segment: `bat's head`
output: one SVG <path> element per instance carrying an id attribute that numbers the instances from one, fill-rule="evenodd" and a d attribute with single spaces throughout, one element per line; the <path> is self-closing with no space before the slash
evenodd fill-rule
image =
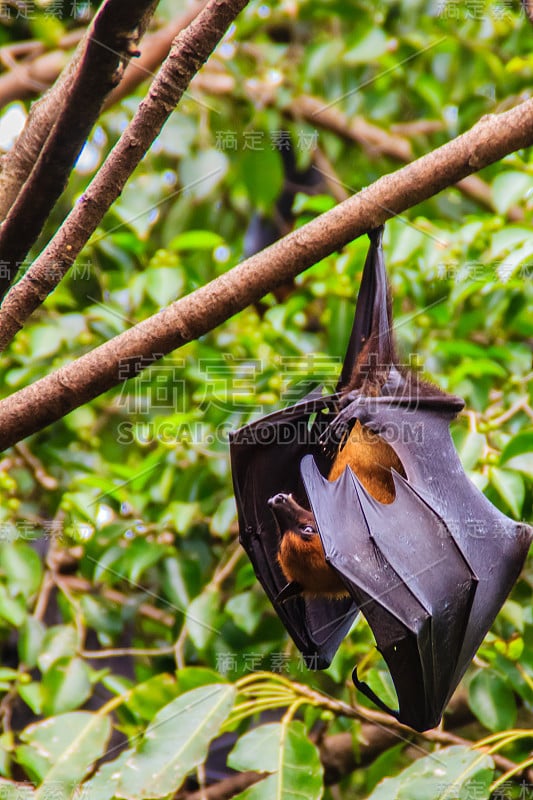
<path id="1" fill-rule="evenodd" d="M 292 531 L 298 534 L 304 538 L 309 538 L 317 534 L 317 529 L 314 515 L 309 511 L 305 509 L 296 502 L 291 494 L 279 493 L 269 499 L 268 503 L 278 523 L 282 536 L 287 531 Z"/>

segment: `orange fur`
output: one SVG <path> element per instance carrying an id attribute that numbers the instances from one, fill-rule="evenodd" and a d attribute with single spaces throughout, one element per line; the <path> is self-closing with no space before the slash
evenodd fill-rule
<path id="1" fill-rule="evenodd" d="M 293 581 L 301 585 L 304 591 L 313 594 L 322 595 L 326 594 L 337 595 L 347 595 L 346 588 L 337 574 L 326 562 L 323 548 L 319 535 L 315 533 L 311 538 L 304 539 L 293 531 L 289 530 L 285 532 L 282 538 L 278 559 L 285 576 L 289 582 Z"/>
<path id="2" fill-rule="evenodd" d="M 380 502 L 387 504 L 393 502 L 395 496 L 393 478 L 390 470 L 393 468 L 402 475 L 406 475 L 395 451 L 378 435 L 363 426 L 358 420 L 351 431 L 347 442 L 340 450 L 330 471 L 328 478 L 331 482 L 336 480 L 349 465 L 367 491 Z"/>

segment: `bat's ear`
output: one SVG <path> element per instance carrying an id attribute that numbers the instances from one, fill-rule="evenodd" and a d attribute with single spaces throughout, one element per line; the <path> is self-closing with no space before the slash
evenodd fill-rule
<path id="1" fill-rule="evenodd" d="M 382 241 L 384 228 L 380 227 L 369 232 L 370 244 L 363 272 L 356 308 L 353 326 L 340 378 L 337 387 L 338 393 L 349 385 L 355 365 L 362 351 L 366 348 L 369 360 L 380 366 L 392 365 L 394 358 L 394 348 L 392 336 L 392 321 L 387 280 L 384 261 Z"/>

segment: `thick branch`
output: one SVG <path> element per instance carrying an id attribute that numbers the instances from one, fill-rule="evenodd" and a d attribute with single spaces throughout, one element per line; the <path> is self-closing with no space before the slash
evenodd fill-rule
<path id="1" fill-rule="evenodd" d="M 192 293 L 68 365 L 14 394 L 0 403 L 0 449 L 4 449 L 51 423 L 129 377 L 133 377 L 155 354 L 162 355 L 206 333 L 274 288 L 367 231 L 382 224 L 388 219 L 425 200 L 474 171 L 493 163 L 508 154 L 533 143 L 533 100 L 529 100 L 507 112 L 485 117 L 467 133 L 397 171 L 381 178 L 374 184 Z M 125 364 L 130 370 L 124 375 Z"/>
<path id="2" fill-rule="evenodd" d="M 4 312 L 0 312 L 0 341 L 4 346 L 20 328 L 25 320 L 41 303 L 66 273 L 88 239 L 114 201 L 118 198 L 128 179 L 156 137 L 188 86 L 190 81 L 222 38 L 230 24 L 247 4 L 247 0 L 210 0 L 207 6 L 175 40 L 170 53 L 131 122 L 91 183 L 50 243 L 26 274 L 10 291 L 2 306 Z"/>
<path id="3" fill-rule="evenodd" d="M 75 73 L 52 110 L 54 122 L 37 160 L 0 230 L 0 258 L 3 268 L 0 278 L 0 298 L 5 294 L 20 264 L 37 238 L 53 206 L 63 190 L 76 159 L 100 111 L 106 96 L 119 82 L 125 64 L 132 54 L 132 49 L 156 7 L 158 0 L 131 0 L 127 4 L 117 0 L 107 0 L 97 14 L 82 44 Z"/>

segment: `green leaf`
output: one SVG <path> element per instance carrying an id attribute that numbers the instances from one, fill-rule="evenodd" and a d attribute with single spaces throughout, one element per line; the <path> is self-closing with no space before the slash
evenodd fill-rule
<path id="1" fill-rule="evenodd" d="M 185 667 L 176 671 L 176 677 L 179 689 L 179 693 L 183 694 L 198 687 L 210 684 L 221 683 L 222 677 L 219 673 L 214 670 L 202 667 Z"/>
<path id="2" fill-rule="evenodd" d="M 206 250 L 211 251 L 224 242 L 224 239 L 219 234 L 209 230 L 188 230 L 178 235 L 170 242 L 169 247 L 178 251 L 191 250 Z"/>
<path id="3" fill-rule="evenodd" d="M 253 205 L 264 211 L 269 211 L 280 191 L 283 180 L 283 173 L 281 157 L 277 151 L 272 148 L 269 141 L 265 140 L 261 145 L 261 149 L 253 150 L 247 150 L 243 153 L 240 166 L 241 176 Z"/>
<path id="4" fill-rule="evenodd" d="M 230 526 L 237 520 L 237 513 L 235 499 L 233 495 L 230 497 L 226 498 L 218 505 L 217 509 L 212 518 L 211 523 L 211 530 L 216 534 L 220 536 L 227 536 L 229 533 Z"/>
<path id="5" fill-rule="evenodd" d="M 515 456 L 506 462 L 506 466 L 510 469 L 524 474 L 531 480 L 533 480 L 533 454 L 529 453 L 524 453 L 524 454 Z"/>
<path id="6" fill-rule="evenodd" d="M 443 100 L 443 86 L 435 77 L 430 74 L 422 74 L 418 76 L 416 87 L 417 92 L 421 95 L 433 111 L 437 112 L 442 108 Z"/>
<path id="7" fill-rule="evenodd" d="M 345 52 L 343 59 L 345 63 L 350 65 L 363 64 L 367 64 L 387 52 L 388 43 L 388 39 L 386 35 L 380 27 L 374 27 L 353 47 Z"/>
<path id="8" fill-rule="evenodd" d="M 56 325 L 40 325 L 30 331 L 30 345 L 33 358 L 39 359 L 54 356 L 60 348 L 63 340 L 63 333 Z"/>
<path id="9" fill-rule="evenodd" d="M 194 156 L 183 160 L 180 165 L 180 177 L 184 188 L 183 193 L 198 200 L 202 200 L 208 197 L 217 185 L 221 182 L 228 170 L 228 159 L 223 153 L 215 149 L 207 149 Z"/>
<path id="10" fill-rule="evenodd" d="M 213 684 L 196 689 L 179 697 L 160 710 L 146 731 L 136 750 L 127 760 L 116 791 L 117 796 L 134 800 L 163 797 L 177 791 L 188 773 L 204 761 L 210 741 L 216 736 L 232 708 L 236 690 L 229 684 Z"/>
<path id="11" fill-rule="evenodd" d="M 516 472 L 504 469 L 494 467 L 489 470 L 490 481 L 500 496 L 510 509 L 515 518 L 520 518 L 525 498 L 525 486 L 522 476 Z"/>
<path id="12" fill-rule="evenodd" d="M 41 650 L 46 632 L 46 626 L 38 619 L 32 616 L 28 616 L 21 627 L 19 632 L 18 645 L 18 652 L 19 658 L 27 667 L 31 669 L 36 666 L 38 657 Z"/>
<path id="13" fill-rule="evenodd" d="M 485 435 L 473 431 L 469 431 L 462 442 L 458 451 L 460 458 L 465 470 L 472 470 L 483 456 L 487 442 Z"/>
<path id="14" fill-rule="evenodd" d="M 506 225 L 502 230 L 496 232 L 492 238 L 492 242 L 490 254 L 490 258 L 497 258 L 506 252 L 514 250 L 521 244 L 531 238 L 531 232 L 528 228 L 510 225 Z"/>
<path id="15" fill-rule="evenodd" d="M 65 33 L 65 29 L 60 19 L 52 15 L 44 15 L 39 13 L 32 16 L 29 20 L 29 25 L 34 38 L 41 41 L 45 44 L 47 49 L 58 48 L 61 38 Z"/>
<path id="16" fill-rule="evenodd" d="M 111 723 L 109 718 L 83 711 L 79 711 L 50 718 L 30 726 L 23 731 L 20 738 L 26 745 L 16 750 L 21 764 L 32 763 L 33 768 L 38 767 L 38 776 L 42 782 L 36 793 L 36 800 L 45 799 L 53 791 L 55 797 L 66 798 L 73 796 L 77 785 L 87 773 L 95 761 L 104 753 L 111 731 Z"/>
<path id="17" fill-rule="evenodd" d="M 226 604 L 226 609 L 237 626 L 250 635 L 255 631 L 262 618 L 264 607 L 262 599 L 255 591 L 249 591 L 243 593 L 234 595 Z"/>
<path id="18" fill-rule="evenodd" d="M 158 711 L 174 699 L 178 693 L 178 687 L 175 679 L 167 673 L 162 673 L 151 678 L 136 686 L 132 693 L 128 697 L 126 705 L 138 718 L 148 721 L 152 720 Z"/>
<path id="19" fill-rule="evenodd" d="M 101 766 L 90 780 L 83 784 L 83 795 L 91 800 L 113 800 L 116 794 L 116 790 L 125 764 L 129 757 L 133 754 L 133 750 L 127 749 L 118 756 L 115 760 L 105 763 Z"/>
<path id="20" fill-rule="evenodd" d="M 157 306 L 164 307 L 179 298 L 183 292 L 183 280 L 181 272 L 174 268 L 166 267 L 151 268 L 146 274 L 146 282 L 145 284 L 147 293 Z"/>
<path id="21" fill-rule="evenodd" d="M 365 767 L 365 786 L 367 793 L 372 791 L 379 782 L 388 776 L 388 774 L 396 772 L 400 757 L 405 745 L 404 741 L 379 754 L 369 765 Z"/>
<path id="22" fill-rule="evenodd" d="M 510 459 L 527 453 L 533 457 L 533 431 L 525 431 L 515 436 L 510 440 L 501 453 L 500 464 L 503 464 Z"/>
<path id="23" fill-rule="evenodd" d="M 436 751 L 431 755 L 421 758 L 393 778 L 385 778 L 366 800 L 452 800 L 452 798 L 467 798 L 473 796 L 478 800 L 487 800 L 490 796 L 490 784 L 493 778 L 494 766 L 492 759 L 488 756 L 472 750 L 468 746 L 459 745 Z"/>
<path id="24" fill-rule="evenodd" d="M 483 669 L 474 676 L 469 685 L 468 694 L 469 705 L 476 716 L 484 726 L 493 732 L 509 729 L 515 725 L 517 710 L 513 692 L 506 682 L 497 674 L 493 670 Z"/>
<path id="25" fill-rule="evenodd" d="M 0 778 L 0 797 L 4 800 L 31 800 L 34 796 L 35 792 L 34 788 L 27 782 L 19 782 L 7 780 L 3 778 Z"/>
<path id="26" fill-rule="evenodd" d="M 524 609 L 522 605 L 510 599 L 507 599 L 500 612 L 503 618 L 509 621 L 517 631 L 523 633 L 525 624 L 524 619 Z"/>
<path id="27" fill-rule="evenodd" d="M 106 634 L 111 639 L 123 632 L 123 622 L 117 609 L 111 606 L 109 602 L 100 597 L 98 597 L 88 594 L 84 594 L 80 599 L 80 604 L 85 624 L 90 627 L 95 629 L 101 637 Z"/>
<path id="28" fill-rule="evenodd" d="M 58 625 L 48 629 L 44 637 L 42 644 L 41 652 L 38 658 L 38 666 L 44 674 L 55 662 L 61 659 L 74 657 L 76 653 L 78 644 L 77 633 L 74 627 L 67 625 Z"/>
<path id="29" fill-rule="evenodd" d="M 501 214 L 505 214 L 514 204 L 523 202 L 529 192 L 533 186 L 533 178 L 526 173 L 515 171 L 509 171 L 498 174 L 492 184 L 492 196 L 493 202 L 497 210 Z"/>
<path id="30" fill-rule="evenodd" d="M 118 571 L 127 578 L 134 584 L 138 583 L 141 577 L 145 571 L 160 561 L 167 555 L 168 551 L 167 547 L 147 540 L 142 538 L 139 538 L 132 541 L 120 561 L 120 565 Z"/>
<path id="31" fill-rule="evenodd" d="M 236 796 L 240 800 L 271 800 L 275 798 L 303 797 L 307 800 L 320 800 L 323 792 L 323 769 L 316 746 L 309 740 L 303 722 L 294 721 L 287 725 L 276 723 L 260 726 L 240 738 L 228 759 L 229 766 L 242 771 L 251 770 L 272 772 L 267 778 L 255 784 Z"/>
<path id="32" fill-rule="evenodd" d="M 219 592 L 214 589 L 208 589 L 192 601 L 189 606 L 186 613 L 186 621 L 187 627 L 190 637 L 194 644 L 199 650 L 203 650 L 208 644 L 214 636 L 221 635 L 218 627 L 220 596 Z"/>
<path id="33" fill-rule="evenodd" d="M 172 521 L 176 529 L 180 533 L 185 533 L 195 520 L 201 516 L 198 503 L 194 502 L 188 502 L 174 501 L 168 506 L 165 517 Z"/>
<path id="34" fill-rule="evenodd" d="M 41 560 L 37 552 L 28 545 L 20 542 L 16 542 L 0 547 L 0 568 L 6 576 L 9 593 L 13 596 L 20 594 L 28 598 L 34 595 L 40 586 L 42 575 L 42 567 Z"/>
<path id="35" fill-rule="evenodd" d="M 43 682 L 43 711 L 45 715 L 59 714 L 79 707 L 87 700 L 91 693 L 90 673 L 87 664 L 79 658 L 62 659 L 55 662 L 44 675 Z"/>
<path id="36" fill-rule="evenodd" d="M 382 698 L 386 704 L 393 708 L 398 708 L 398 701 L 393 682 L 389 672 L 385 670 L 373 668 L 369 670 L 367 678 L 368 684 L 375 693 Z"/>
<path id="37" fill-rule="evenodd" d="M 28 683 L 23 683 L 19 685 L 18 692 L 23 701 L 28 705 L 35 715 L 39 715 L 42 713 L 43 697 L 43 687 L 41 682 L 32 682 Z"/>
<path id="38" fill-rule="evenodd" d="M 13 598 L 8 594 L 5 586 L 0 584 L 0 618 L 17 628 L 23 624 L 27 616 L 25 606 L 23 599 L 19 597 Z"/>

